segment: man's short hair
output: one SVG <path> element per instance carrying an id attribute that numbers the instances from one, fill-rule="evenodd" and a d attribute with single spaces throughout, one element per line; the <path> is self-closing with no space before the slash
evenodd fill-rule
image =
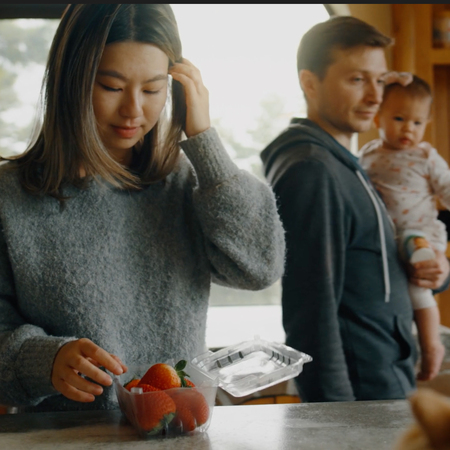
<path id="1" fill-rule="evenodd" d="M 304 69 L 311 71 L 321 79 L 323 79 L 329 66 L 334 62 L 333 55 L 333 50 L 344 50 L 359 46 L 365 46 L 385 48 L 393 43 L 393 39 L 381 33 L 374 27 L 361 20 L 351 16 L 334 16 L 324 22 L 317 24 L 305 33 L 301 40 L 297 53 L 297 68 L 298 72 Z"/>
<path id="2" fill-rule="evenodd" d="M 431 101 L 433 97 L 432 91 L 430 85 L 426 81 L 419 77 L 413 74 L 413 79 L 408 85 L 404 86 L 398 83 L 392 83 L 385 86 L 383 96 L 383 102 L 391 92 L 395 90 L 400 90 L 404 92 L 408 95 L 414 98 L 419 98 L 421 99 L 430 98 Z"/>

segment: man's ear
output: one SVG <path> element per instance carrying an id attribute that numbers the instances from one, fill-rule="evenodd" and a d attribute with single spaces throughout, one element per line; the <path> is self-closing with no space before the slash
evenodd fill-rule
<path id="1" fill-rule="evenodd" d="M 317 75 L 310 71 L 305 69 L 299 70 L 299 77 L 300 85 L 307 99 L 315 99 L 317 95 L 319 79 L 318 79 Z"/>

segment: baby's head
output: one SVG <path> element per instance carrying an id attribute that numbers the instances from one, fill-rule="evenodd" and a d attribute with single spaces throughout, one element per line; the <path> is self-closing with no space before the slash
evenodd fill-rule
<path id="1" fill-rule="evenodd" d="M 398 83 L 393 83 L 386 86 L 383 97 L 383 101 L 376 117 L 375 122 L 385 146 L 391 149 L 403 150 L 415 147 L 422 141 L 425 130 L 430 118 L 430 114 L 432 98 L 432 93 L 429 84 L 420 78 L 414 75 L 411 83 L 405 86 Z"/>

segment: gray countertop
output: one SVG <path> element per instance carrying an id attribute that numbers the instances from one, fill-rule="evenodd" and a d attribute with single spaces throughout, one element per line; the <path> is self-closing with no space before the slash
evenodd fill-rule
<path id="1" fill-rule="evenodd" d="M 309 450 L 339 450 L 362 449 L 391 450 L 397 438 L 413 421 L 407 400 L 329 403 L 228 406 L 215 406 L 209 429 L 205 433 L 189 436 L 141 440 L 119 411 L 104 411 L 16 414 L 0 416 L 0 449 L 40 450 L 105 449 L 111 450 L 140 449 L 215 450 L 288 450 L 294 449 Z"/>

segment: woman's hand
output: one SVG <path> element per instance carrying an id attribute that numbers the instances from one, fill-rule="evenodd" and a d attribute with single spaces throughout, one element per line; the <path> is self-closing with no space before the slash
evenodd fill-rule
<path id="1" fill-rule="evenodd" d="M 106 386 L 112 385 L 112 380 L 110 376 L 98 367 L 103 367 L 116 375 L 120 375 L 128 370 L 118 357 L 107 352 L 87 338 L 83 338 L 68 343 L 62 346 L 59 350 L 55 358 L 52 371 L 51 380 L 55 389 L 71 400 L 82 402 L 91 402 L 95 400 L 95 395 L 102 395 L 103 389 L 99 384 Z M 82 377 L 81 375 L 88 377 L 97 383 L 91 382 Z"/>
<path id="2" fill-rule="evenodd" d="M 449 261 L 444 253 L 434 248 L 433 249 L 436 254 L 436 259 L 418 262 L 413 265 L 409 264 L 407 266 L 408 277 L 410 282 L 418 286 L 435 290 L 440 288 L 446 280 L 450 272 L 450 265 Z"/>
<path id="3" fill-rule="evenodd" d="M 187 138 L 196 135 L 210 128 L 209 101 L 209 92 L 203 84 L 200 72 L 191 62 L 183 58 L 182 63 L 176 63 L 169 69 L 169 73 L 174 79 L 183 85 L 186 99 L 187 112 L 186 116 L 185 133 Z"/>

